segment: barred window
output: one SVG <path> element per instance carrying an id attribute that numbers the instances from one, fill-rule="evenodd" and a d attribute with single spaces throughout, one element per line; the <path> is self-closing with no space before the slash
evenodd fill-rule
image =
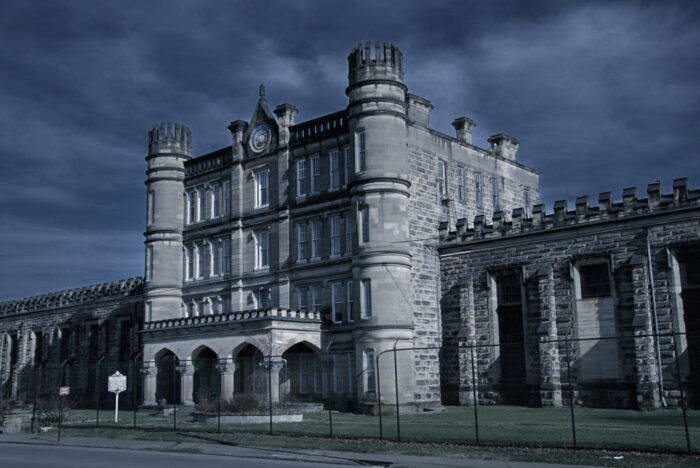
<path id="1" fill-rule="evenodd" d="M 608 267 L 608 263 L 596 263 L 598 264 L 579 265 L 579 269 L 581 292 L 581 298 L 605 297 L 610 295 L 610 283 Z"/>
<path id="2" fill-rule="evenodd" d="M 329 153 L 330 171 L 330 188 L 335 189 L 339 188 L 340 184 L 340 170 L 339 151 L 335 150 Z"/>

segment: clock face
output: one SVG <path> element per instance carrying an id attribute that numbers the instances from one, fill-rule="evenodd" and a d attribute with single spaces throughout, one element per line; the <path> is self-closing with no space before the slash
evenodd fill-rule
<path id="1" fill-rule="evenodd" d="M 266 148 L 270 141 L 272 133 L 270 128 L 264 124 L 259 124 L 254 127 L 250 135 L 249 143 L 251 150 L 257 153 L 261 152 Z"/>

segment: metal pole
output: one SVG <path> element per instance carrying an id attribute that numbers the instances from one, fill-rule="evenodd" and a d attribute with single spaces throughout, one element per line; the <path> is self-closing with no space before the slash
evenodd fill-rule
<path id="1" fill-rule="evenodd" d="M 331 363 L 330 356 L 328 352 L 326 352 L 326 363 L 327 381 L 328 403 L 329 428 L 329 437 L 333 437 L 332 411 L 331 406 L 332 401 L 331 396 L 332 389 L 331 384 L 332 379 L 331 376 Z"/>
<path id="2" fill-rule="evenodd" d="M 32 433 L 35 433 L 36 416 L 37 396 L 37 391 L 36 372 L 37 368 L 35 367 L 33 370 L 33 388 L 34 386 L 33 395 L 33 407 L 32 412 L 31 429 Z"/>
<path id="3" fill-rule="evenodd" d="M 679 353 L 675 329 L 675 325 L 673 325 L 673 332 L 674 348 L 675 360 L 678 384 L 680 393 L 680 399 L 682 411 L 685 435 L 688 453 L 692 451 L 688 425 L 684 391 L 683 388 L 681 376 L 681 371 L 679 359 Z"/>
<path id="4" fill-rule="evenodd" d="M 60 443 L 61 436 L 62 430 L 63 410 L 65 396 L 61 396 L 60 398 L 59 419 L 59 429 L 58 434 L 57 443 Z"/>
<path id="5" fill-rule="evenodd" d="M 221 398 L 220 391 L 219 394 L 217 398 L 217 432 L 221 434 Z"/>
<path id="6" fill-rule="evenodd" d="M 119 396 L 120 392 L 115 392 L 115 411 L 114 422 L 117 423 L 118 423 L 118 416 L 119 400 Z"/>
<path id="7" fill-rule="evenodd" d="M 272 373 L 272 357 L 273 356 L 269 355 L 268 362 L 268 385 L 269 407 L 269 432 L 271 436 L 273 433 L 273 420 L 272 397 L 272 377 L 271 379 Z"/>
<path id="8" fill-rule="evenodd" d="M 396 411 L 397 433 L 397 442 L 401 442 L 400 435 L 400 419 L 399 402 L 398 379 L 397 361 L 396 346 L 395 342 L 393 351 L 394 359 L 394 366 L 395 388 Z"/>
<path id="9" fill-rule="evenodd" d="M 132 391 L 131 395 L 133 415 L 133 429 L 136 429 L 137 407 L 136 402 L 136 383 L 135 376 L 136 364 L 137 360 L 142 356 L 140 352 L 133 358 L 132 362 L 131 379 Z"/>
<path id="10" fill-rule="evenodd" d="M 474 357 L 474 352 L 473 345 L 469 345 L 470 349 L 471 359 L 472 381 L 473 404 L 474 408 L 475 432 L 476 444 L 479 444 L 479 435 L 478 412 L 478 400 L 476 382 L 476 373 Z"/>
<path id="11" fill-rule="evenodd" d="M 565 352 L 567 364 L 568 389 L 569 397 L 569 402 L 571 418 L 572 426 L 572 431 L 573 445 L 575 449 L 577 445 L 576 438 L 574 410 L 573 395 L 571 379 L 571 373 L 569 353 L 568 336 L 565 336 L 565 342 L 566 352 Z"/>
<path id="12" fill-rule="evenodd" d="M 175 358 L 173 355 L 172 362 L 173 363 L 172 370 L 172 388 L 173 410 L 173 430 L 177 432 L 177 421 L 176 412 L 177 408 L 176 401 L 176 375 Z"/>
<path id="13" fill-rule="evenodd" d="M 96 386 L 95 390 L 96 404 L 96 426 L 99 426 L 100 400 L 100 381 L 101 383 L 100 374 L 101 364 L 104 359 L 104 355 L 96 362 Z"/>
<path id="14" fill-rule="evenodd" d="M 382 411 L 381 389 L 380 380 L 380 374 L 379 365 L 378 361 L 381 353 L 376 355 L 375 362 L 375 371 L 377 387 L 378 406 L 379 418 L 379 427 L 380 437 L 379 435 L 380 440 L 383 439 L 383 434 Z"/>

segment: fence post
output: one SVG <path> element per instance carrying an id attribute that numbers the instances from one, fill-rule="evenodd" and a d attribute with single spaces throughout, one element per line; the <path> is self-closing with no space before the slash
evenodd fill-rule
<path id="1" fill-rule="evenodd" d="M 474 357 L 474 345 L 472 344 L 468 346 L 470 347 L 472 378 L 472 386 L 473 400 L 474 410 L 475 428 L 475 432 L 476 444 L 480 444 L 479 437 L 478 410 L 478 400 L 476 382 L 476 373 Z"/>
<path id="2" fill-rule="evenodd" d="M 384 439 L 383 438 L 383 432 L 382 411 L 381 388 L 380 380 L 380 376 L 379 359 L 382 353 L 378 353 L 375 359 L 375 370 L 377 389 L 378 404 L 379 420 L 379 424 L 380 440 Z"/>
<path id="3" fill-rule="evenodd" d="M 221 391 L 220 391 L 218 396 L 217 397 L 217 432 L 221 434 L 221 397 Z"/>
<path id="4" fill-rule="evenodd" d="M 33 367 L 33 404 L 31 424 L 31 433 L 35 433 L 36 414 L 37 398 L 37 392 L 36 373 L 37 367 Z"/>
<path id="5" fill-rule="evenodd" d="M 396 410 L 397 432 L 397 442 L 401 442 L 400 435 L 400 428 L 399 401 L 398 380 L 397 359 L 397 355 L 396 344 L 395 342 L 393 351 L 394 363 L 395 390 Z"/>
<path id="6" fill-rule="evenodd" d="M 331 370 L 332 366 L 329 352 L 326 350 L 326 363 L 327 381 L 328 403 L 329 429 L 329 437 L 333 438 L 332 408 L 332 396 L 331 398 L 332 390 L 332 374 Z"/>
<path id="7" fill-rule="evenodd" d="M 272 355 L 270 354 L 268 358 L 267 368 L 268 370 L 268 394 L 269 402 L 268 400 L 269 406 L 269 432 L 271 436 L 273 433 L 273 420 L 272 397 Z"/>
<path id="8" fill-rule="evenodd" d="M 140 351 L 132 360 L 131 378 L 132 382 L 132 399 L 133 421 L 133 428 L 135 431 L 136 427 L 137 408 L 136 403 L 136 382 L 135 378 L 136 372 L 136 365 L 137 361 L 141 356 Z"/>
<path id="9" fill-rule="evenodd" d="M 96 369 L 95 397 L 96 399 L 96 426 L 100 427 L 99 426 L 100 400 L 100 386 L 101 380 L 100 375 L 101 365 L 105 358 L 104 355 L 100 357 L 95 365 Z"/>
<path id="10" fill-rule="evenodd" d="M 565 336 L 565 343 L 566 351 L 565 353 L 567 365 L 567 376 L 568 384 L 569 402 L 571 418 L 572 427 L 572 431 L 573 445 L 575 449 L 577 447 L 574 412 L 573 392 L 572 388 L 571 377 L 571 373 L 569 351 L 568 336 Z"/>
<path id="11" fill-rule="evenodd" d="M 173 357 L 172 363 L 173 361 L 172 372 L 172 387 L 173 409 L 173 431 L 177 431 L 177 421 L 176 412 L 177 414 L 176 397 L 177 392 L 176 389 L 176 367 L 175 362 Z"/>
<path id="12" fill-rule="evenodd" d="M 688 452 L 692 451 L 691 443 L 688 426 L 685 400 L 685 396 L 682 383 L 678 349 L 675 329 L 675 325 L 672 331 L 673 331 L 674 350 L 676 368 L 678 384 L 680 393 L 680 397 L 682 412 L 684 427 L 687 448 Z M 662 372 L 662 368 L 658 369 Z"/>

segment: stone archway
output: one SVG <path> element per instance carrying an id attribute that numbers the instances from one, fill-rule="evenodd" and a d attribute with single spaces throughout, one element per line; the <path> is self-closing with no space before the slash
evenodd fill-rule
<path id="1" fill-rule="evenodd" d="M 234 394 L 254 394 L 262 396 L 266 396 L 267 382 L 267 372 L 263 369 L 261 365 L 264 361 L 264 357 L 261 351 L 253 345 L 249 344 L 241 349 L 235 357 L 236 363 L 236 368 L 234 376 Z"/>
<path id="2" fill-rule="evenodd" d="M 220 393 L 221 378 L 216 367 L 218 360 L 217 354 L 209 347 L 203 346 L 192 352 L 192 361 L 194 370 L 193 379 L 193 401 L 200 404 L 209 401 L 214 401 Z"/>
<path id="3" fill-rule="evenodd" d="M 289 348 L 283 353 L 282 357 L 286 362 L 286 375 L 280 378 L 281 386 L 282 387 L 280 393 L 285 395 L 289 400 L 306 401 L 311 400 L 320 396 L 321 392 L 321 365 L 318 358 L 318 354 L 310 346 L 305 343 L 297 343 Z"/>
<path id="4" fill-rule="evenodd" d="M 164 399 L 166 400 L 168 404 L 179 403 L 181 400 L 180 387 L 181 389 L 181 376 L 177 369 L 179 365 L 179 360 L 173 352 L 166 348 L 156 354 L 156 366 L 157 370 L 156 379 L 156 403 Z"/>

